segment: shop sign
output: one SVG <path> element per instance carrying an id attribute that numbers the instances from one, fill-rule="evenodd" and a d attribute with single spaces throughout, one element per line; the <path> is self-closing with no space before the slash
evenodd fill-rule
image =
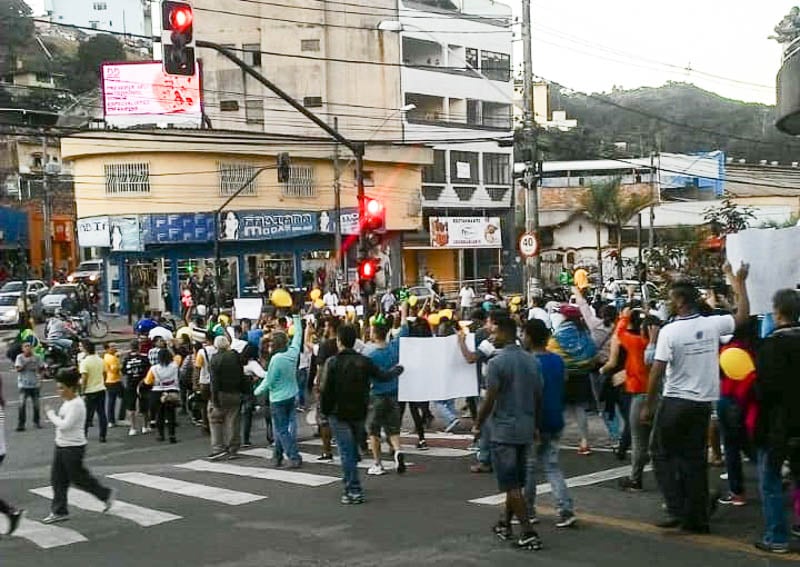
<path id="1" fill-rule="evenodd" d="M 80 247 L 109 247 L 110 243 L 109 220 L 109 216 L 103 216 L 80 219 L 77 220 L 78 241 Z"/>
<path id="2" fill-rule="evenodd" d="M 111 250 L 115 252 L 122 251 L 140 251 L 144 250 L 143 241 L 143 236 L 138 215 L 127 215 L 125 216 L 119 216 L 109 217 L 110 237 L 110 244 Z"/>
<path id="3" fill-rule="evenodd" d="M 144 244 L 179 243 L 204 242 L 212 241 L 214 236 L 214 216 L 210 213 L 195 213 L 193 214 L 156 214 L 148 216 L 147 222 L 143 222 Z"/>
<path id="4" fill-rule="evenodd" d="M 500 219 L 496 217 L 429 217 L 429 229 L 432 247 L 437 248 L 502 248 L 502 243 Z"/>
<path id="5" fill-rule="evenodd" d="M 347 235 L 355 235 L 359 234 L 359 214 L 356 208 L 341 209 L 340 216 L 342 229 L 340 234 Z M 336 232 L 336 210 L 322 211 L 320 214 L 320 227 L 319 232 L 326 234 L 332 234 Z"/>
<path id="6" fill-rule="evenodd" d="M 319 215 L 314 212 L 265 211 L 227 211 L 220 214 L 220 240 L 255 240 L 289 238 L 308 235 L 317 233 L 319 229 Z"/>

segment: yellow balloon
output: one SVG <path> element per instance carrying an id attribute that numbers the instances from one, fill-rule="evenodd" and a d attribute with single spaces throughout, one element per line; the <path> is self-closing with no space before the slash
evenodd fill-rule
<path id="1" fill-rule="evenodd" d="M 325 303 L 323 299 L 318 298 L 314 301 L 314 305 L 317 309 L 321 309 L 325 307 Z"/>
<path id="2" fill-rule="evenodd" d="M 220 315 L 218 320 L 221 325 L 226 327 L 230 325 L 230 319 L 227 314 L 224 314 Z"/>
<path id="3" fill-rule="evenodd" d="M 321 290 L 320 290 L 316 288 L 310 292 L 310 297 L 312 301 L 316 301 L 316 300 L 320 299 L 321 295 Z"/>
<path id="4" fill-rule="evenodd" d="M 510 306 L 510 311 L 511 313 L 515 313 L 518 312 L 519 308 L 519 305 L 515 303 L 511 302 L 513 303 Z"/>
<path id="5" fill-rule="evenodd" d="M 409 306 L 414 307 L 418 302 L 418 298 L 417 296 L 413 294 L 409 296 L 407 301 L 408 301 Z"/>
<path id="6" fill-rule="evenodd" d="M 453 318 L 453 311 L 450 309 L 444 309 L 439 311 L 438 315 L 439 315 L 440 319 L 445 318 L 452 320 Z"/>
<path id="7" fill-rule="evenodd" d="M 720 366 L 725 374 L 730 378 L 737 381 L 745 379 L 755 368 L 752 358 L 748 352 L 740 348 L 729 348 L 723 351 L 720 356 Z"/>
<path id="8" fill-rule="evenodd" d="M 440 315 L 437 313 L 432 313 L 428 316 L 427 320 L 430 326 L 435 327 L 439 325 L 440 321 Z"/>
<path id="9" fill-rule="evenodd" d="M 287 308 L 292 306 L 292 299 L 290 294 L 284 289 L 279 288 L 274 290 L 271 296 L 271 301 L 275 307 Z"/>
<path id="10" fill-rule="evenodd" d="M 511 299 L 511 304 L 514 305 L 518 305 L 521 303 L 522 299 L 522 297 L 520 296 L 516 296 Z"/>

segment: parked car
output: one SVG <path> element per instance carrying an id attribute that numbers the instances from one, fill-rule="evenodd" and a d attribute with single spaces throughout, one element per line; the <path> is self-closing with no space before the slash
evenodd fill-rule
<path id="1" fill-rule="evenodd" d="M 67 283 L 78 283 L 82 281 L 87 284 L 96 284 L 100 282 L 103 272 L 103 259 L 95 259 L 82 262 L 79 264 L 75 271 L 67 276 Z"/>
<path id="2" fill-rule="evenodd" d="M 59 284 L 51 288 L 47 294 L 43 296 L 40 303 L 42 311 L 45 316 L 52 316 L 56 310 L 62 306 L 62 302 L 71 294 L 77 294 L 77 284 Z"/>
<path id="3" fill-rule="evenodd" d="M 29 304 L 37 302 L 41 297 L 47 293 L 49 287 L 41 280 L 27 280 L 27 296 Z M 24 286 L 22 280 L 15 280 L 5 283 L 0 289 L 0 295 L 10 295 L 18 298 L 21 297 Z"/>
<path id="4" fill-rule="evenodd" d="M 0 326 L 17 326 L 19 325 L 23 308 L 21 297 L 20 295 L 4 294 L 0 296 Z"/>

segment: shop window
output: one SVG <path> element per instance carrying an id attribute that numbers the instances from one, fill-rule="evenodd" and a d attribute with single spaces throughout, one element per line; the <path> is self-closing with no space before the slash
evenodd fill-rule
<path id="1" fill-rule="evenodd" d="M 282 184 L 282 193 L 284 197 L 303 198 L 312 198 L 316 196 L 313 167 L 309 166 L 291 166 L 289 173 L 289 178 L 287 182 Z"/>
<path id="2" fill-rule="evenodd" d="M 485 185 L 510 185 L 510 165 L 509 154 L 483 153 L 483 172 Z"/>
<path id="3" fill-rule="evenodd" d="M 142 162 L 140 163 L 119 163 L 105 164 L 104 168 L 105 176 L 105 191 L 107 195 L 146 194 L 150 194 L 150 180 L 149 163 Z"/>
<path id="4" fill-rule="evenodd" d="M 220 196 L 225 197 L 233 195 L 237 191 L 248 181 L 252 179 L 257 169 L 254 165 L 239 163 L 220 163 L 218 164 L 219 170 Z M 239 194 L 246 196 L 257 196 L 258 178 L 251 180 L 246 189 Z"/>

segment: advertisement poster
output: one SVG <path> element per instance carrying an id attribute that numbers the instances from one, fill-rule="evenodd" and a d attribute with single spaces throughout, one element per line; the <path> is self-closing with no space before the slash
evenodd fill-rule
<path id="1" fill-rule="evenodd" d="M 227 211 L 220 214 L 220 239 L 225 241 L 236 240 L 254 240 L 287 238 L 315 234 L 318 230 L 319 222 L 317 213 L 307 212 L 272 211 Z"/>
<path id="2" fill-rule="evenodd" d="M 134 215 L 129 216 L 109 217 L 111 251 L 143 251 L 142 233 L 138 216 Z"/>
<path id="3" fill-rule="evenodd" d="M 181 213 L 179 214 L 154 214 L 148 216 L 146 222 L 142 221 L 145 244 L 204 242 L 212 241 L 214 237 L 214 215 L 210 213 Z"/>
<path id="4" fill-rule="evenodd" d="M 79 246 L 84 248 L 95 247 L 109 247 L 110 243 L 109 220 L 109 216 L 102 216 L 79 219 L 76 221 Z"/>
<path id="5" fill-rule="evenodd" d="M 502 243 L 500 219 L 496 217 L 429 217 L 429 229 L 432 247 L 437 248 L 502 248 Z"/>

